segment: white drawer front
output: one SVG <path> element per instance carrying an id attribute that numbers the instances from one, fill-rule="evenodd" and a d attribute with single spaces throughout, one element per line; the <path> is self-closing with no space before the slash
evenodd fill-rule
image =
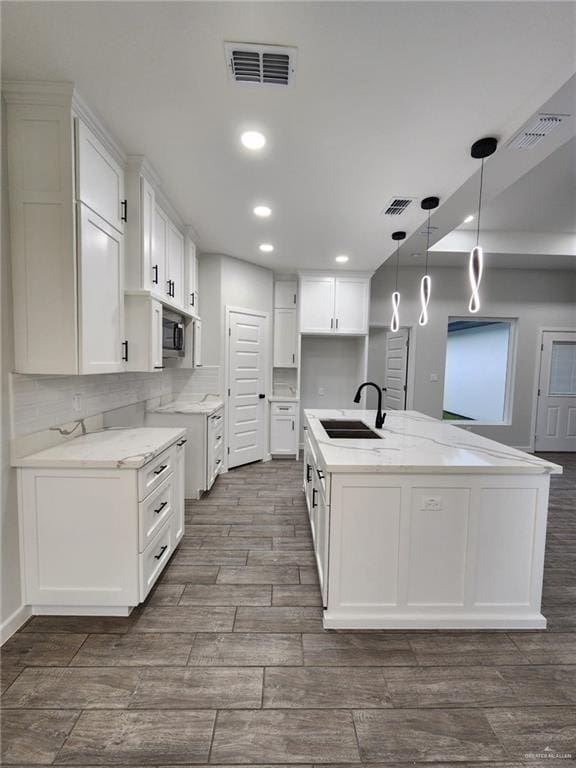
<path id="1" fill-rule="evenodd" d="M 143 500 L 156 488 L 164 481 L 173 470 L 174 450 L 172 446 L 146 465 L 138 472 L 139 500 Z"/>
<path id="2" fill-rule="evenodd" d="M 274 415 L 295 415 L 297 408 L 297 403 L 285 403 L 275 402 L 271 404 L 271 413 Z"/>
<path id="3" fill-rule="evenodd" d="M 154 538 L 143 553 L 139 555 L 140 587 L 140 602 L 144 601 L 150 590 L 158 578 L 171 556 L 174 548 L 174 535 L 172 523 L 172 515 L 165 522 L 161 529 Z"/>
<path id="4" fill-rule="evenodd" d="M 174 507 L 174 475 L 171 473 L 156 490 L 149 494 L 145 500 L 139 503 L 139 536 L 140 552 L 142 552 L 154 537 L 168 517 L 172 514 Z"/>
<path id="5" fill-rule="evenodd" d="M 221 434 L 223 430 L 224 419 L 223 416 L 223 409 L 220 409 L 209 417 L 208 416 L 209 434 L 215 435 Z"/>

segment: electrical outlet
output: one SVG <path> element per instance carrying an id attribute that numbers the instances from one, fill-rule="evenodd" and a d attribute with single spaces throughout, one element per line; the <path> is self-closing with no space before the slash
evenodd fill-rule
<path id="1" fill-rule="evenodd" d="M 430 381 L 433 382 L 438 382 L 438 374 L 432 373 L 430 375 Z"/>
<path id="2" fill-rule="evenodd" d="M 422 501 L 422 509 L 429 511 L 441 511 L 442 507 L 442 497 L 430 496 L 432 497 L 424 497 Z"/>
<path id="3" fill-rule="evenodd" d="M 325 388 L 323 387 L 319 387 L 318 390 L 318 395 L 320 396 L 324 396 L 325 394 Z"/>
<path id="4" fill-rule="evenodd" d="M 72 403 L 73 411 L 76 412 L 80 412 L 82 408 L 81 401 L 81 395 L 79 394 L 74 394 L 72 397 Z"/>

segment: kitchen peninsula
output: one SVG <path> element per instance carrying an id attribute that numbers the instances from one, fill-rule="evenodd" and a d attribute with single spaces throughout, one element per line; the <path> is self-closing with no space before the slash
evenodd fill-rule
<path id="1" fill-rule="evenodd" d="M 312 530 L 324 605 L 324 625 L 326 629 L 437 628 L 479 629 L 545 628 L 546 620 L 540 612 L 550 476 L 562 472 L 562 467 L 413 411 L 388 411 L 382 429 L 374 429 L 375 412 L 358 410 L 304 410 L 304 485 Z"/>

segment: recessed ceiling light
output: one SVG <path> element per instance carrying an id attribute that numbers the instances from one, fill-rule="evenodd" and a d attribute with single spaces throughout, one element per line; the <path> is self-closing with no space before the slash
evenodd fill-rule
<path id="1" fill-rule="evenodd" d="M 241 141 L 243 145 L 247 148 L 252 150 L 256 150 L 260 149 L 264 146 L 266 142 L 266 138 L 262 133 L 255 131 L 245 131 L 241 136 Z"/>
<path id="2" fill-rule="evenodd" d="M 335 261 L 339 263 L 344 263 L 348 262 L 349 258 L 349 256 L 347 255 L 339 255 L 335 257 Z"/>
<path id="3" fill-rule="evenodd" d="M 474 219 L 474 215 L 468 215 L 464 220 L 463 224 L 464 223 L 467 224 L 473 221 Z"/>
<path id="4" fill-rule="evenodd" d="M 256 216 L 261 217 L 267 217 L 271 215 L 271 208 L 267 206 L 263 205 L 259 205 L 254 207 L 253 212 Z"/>
<path id="5" fill-rule="evenodd" d="M 274 247 L 273 245 L 268 243 L 264 243 L 259 246 L 259 250 L 265 253 L 269 253 L 274 251 Z"/>

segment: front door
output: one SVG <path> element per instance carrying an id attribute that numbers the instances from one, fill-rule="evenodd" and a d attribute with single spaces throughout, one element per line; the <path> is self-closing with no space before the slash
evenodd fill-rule
<path id="1" fill-rule="evenodd" d="M 576 332 L 547 332 L 542 333 L 542 340 L 535 445 L 537 451 L 576 451 Z"/>
<path id="2" fill-rule="evenodd" d="M 263 459 L 265 447 L 266 359 L 266 334 L 267 318 L 261 315 L 238 311 L 229 311 L 229 352 L 228 443 L 228 467 L 232 468 L 247 463 Z"/>

